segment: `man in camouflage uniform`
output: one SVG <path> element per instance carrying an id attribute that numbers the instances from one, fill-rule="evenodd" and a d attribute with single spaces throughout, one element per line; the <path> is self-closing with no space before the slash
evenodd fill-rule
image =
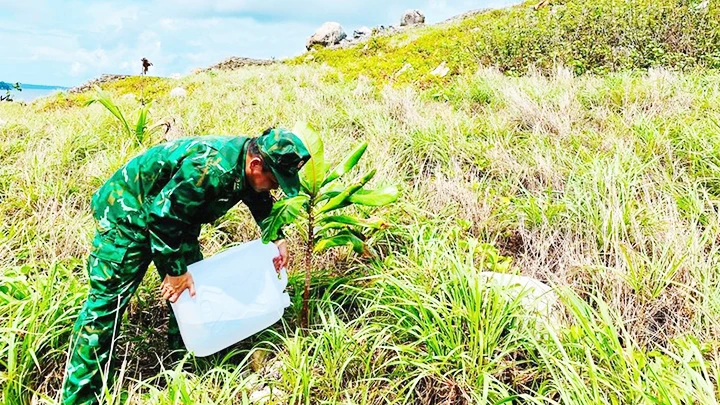
<path id="1" fill-rule="evenodd" d="M 149 264 L 153 260 L 162 280 L 161 289 L 164 299 L 174 302 L 186 288 L 194 296 L 194 284 L 186 266 L 202 259 L 198 240 L 201 224 L 213 222 L 241 200 L 246 204 L 258 225 L 269 215 L 273 202 L 269 191 L 281 187 L 287 196 L 295 196 L 299 189 L 298 171 L 310 156 L 304 144 L 295 134 L 283 129 L 270 129 L 258 138 L 226 136 L 206 136 L 181 139 L 156 146 L 134 158 L 118 171 L 93 195 L 92 206 L 98 226 L 88 264 L 90 284 L 89 295 L 75 324 L 70 357 L 63 387 L 63 404 L 96 404 L 103 385 L 103 376 L 112 376 L 111 351 L 113 339 L 117 334 L 124 310 L 143 278 Z M 170 309 L 169 339 L 176 347 L 181 342 L 176 320 Z M 288 256 L 284 240 L 275 241 L 281 254 L 273 260 L 277 269 L 287 264 Z"/>

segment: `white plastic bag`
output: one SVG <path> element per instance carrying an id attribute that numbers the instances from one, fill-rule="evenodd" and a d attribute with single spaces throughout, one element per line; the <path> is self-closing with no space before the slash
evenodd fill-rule
<path id="1" fill-rule="evenodd" d="M 199 357 L 207 356 L 238 342 L 272 325 L 282 317 L 285 308 L 291 304 L 288 294 L 283 292 L 287 284 L 287 275 L 284 268 L 278 278 L 272 259 L 278 256 L 278 248 L 272 243 L 264 244 L 259 239 L 232 248 L 189 266 L 188 270 L 193 278 L 197 295 L 191 299 L 188 291 L 183 292 L 177 301 L 171 305 L 177 319 L 181 335 L 187 349 Z"/>

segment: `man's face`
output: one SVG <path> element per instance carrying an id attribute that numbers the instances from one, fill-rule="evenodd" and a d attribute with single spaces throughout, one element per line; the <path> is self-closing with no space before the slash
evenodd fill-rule
<path id="1" fill-rule="evenodd" d="M 246 173 L 249 185 L 257 192 L 263 192 L 277 189 L 279 185 L 275 177 L 270 170 L 263 171 L 262 159 L 255 157 L 249 163 L 249 167 Z"/>

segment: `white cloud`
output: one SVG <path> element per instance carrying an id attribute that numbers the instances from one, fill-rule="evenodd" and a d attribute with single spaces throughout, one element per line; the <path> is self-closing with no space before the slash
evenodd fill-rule
<path id="1" fill-rule="evenodd" d="M 35 83 L 71 85 L 105 73 L 137 74 L 140 70 L 140 59 L 145 56 L 154 63 L 150 74 L 163 75 L 179 72 L 188 72 L 197 67 L 204 67 L 232 56 L 279 58 L 296 55 L 304 51 L 305 40 L 325 21 L 339 21 L 348 32 L 362 25 L 397 24 L 403 9 L 418 8 L 424 11 L 429 23 L 437 22 L 471 9 L 507 4 L 518 1 L 502 0 L 400 0 L 391 2 L 386 0 L 338 0 L 330 2 L 323 0 L 308 0 L 301 2 L 274 0 L 209 0 L 205 1 L 185 0 L 123 1 L 107 0 L 89 3 L 73 2 L 52 2 L 48 0 L 0 0 L 0 28 L 0 43 L 13 45 L 3 52 L 3 60 L 14 62 L 0 65 L 0 80 L 14 80 Z M 61 81 L 49 83 L 49 78 L 56 78 Z"/>
<path id="2" fill-rule="evenodd" d="M 95 32 L 102 33 L 110 32 L 117 33 L 121 32 L 127 24 L 131 24 L 139 20 L 139 9 L 134 6 L 129 6 L 121 4 L 103 3 L 91 3 L 86 6 L 82 13 L 85 15 L 89 23 L 88 30 Z"/>
<path id="3" fill-rule="evenodd" d="M 70 73 L 73 77 L 78 76 L 82 74 L 87 70 L 86 66 L 85 66 L 79 62 L 73 62 L 71 68 Z"/>

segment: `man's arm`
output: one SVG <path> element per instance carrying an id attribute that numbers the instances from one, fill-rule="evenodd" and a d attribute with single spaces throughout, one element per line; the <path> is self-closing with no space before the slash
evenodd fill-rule
<path id="1" fill-rule="evenodd" d="M 269 216 L 272 210 L 272 207 L 275 201 L 270 192 L 257 192 L 251 191 L 242 198 L 242 200 L 249 209 L 254 219 L 261 231 L 264 231 L 263 221 Z M 280 229 L 278 235 L 278 239 L 283 239 L 284 235 Z"/>
<path id="2" fill-rule="evenodd" d="M 271 213 L 274 200 L 270 192 L 255 193 L 251 191 L 242 199 L 250 211 L 254 219 L 260 228 L 261 232 L 264 230 L 263 222 Z M 278 273 L 282 267 L 286 267 L 289 261 L 289 255 L 286 242 L 281 228 L 278 232 L 278 239 L 274 241 L 279 251 L 279 256 L 272 260 Z"/>

